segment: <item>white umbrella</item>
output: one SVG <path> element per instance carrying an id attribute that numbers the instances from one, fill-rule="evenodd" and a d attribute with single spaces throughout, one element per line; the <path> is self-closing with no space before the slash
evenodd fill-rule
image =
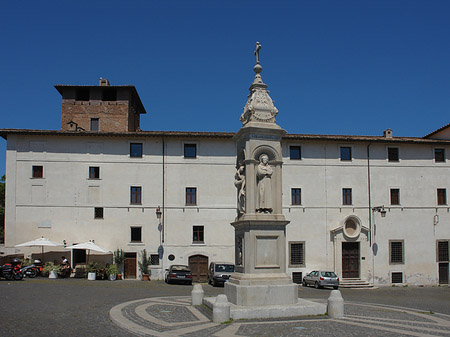
<path id="1" fill-rule="evenodd" d="M 44 247 L 46 246 L 50 246 L 54 247 L 58 246 L 62 246 L 64 245 L 56 242 L 55 242 L 43 237 L 37 239 L 23 243 L 15 245 L 15 247 L 27 247 L 40 246 L 42 250 L 42 262 L 44 262 Z"/>
<path id="2" fill-rule="evenodd" d="M 102 248 L 94 243 L 90 241 L 82 243 L 66 247 L 68 249 L 83 249 L 88 250 L 88 253 L 87 264 L 89 263 L 89 259 L 90 253 L 91 250 L 103 253 L 110 253 L 110 251 L 108 251 Z"/>

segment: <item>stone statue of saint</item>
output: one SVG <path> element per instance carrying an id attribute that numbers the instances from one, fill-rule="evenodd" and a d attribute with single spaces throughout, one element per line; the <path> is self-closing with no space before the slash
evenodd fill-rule
<path id="1" fill-rule="evenodd" d="M 237 189 L 237 194 L 238 214 L 239 216 L 245 213 L 245 167 L 241 162 L 240 165 L 236 172 L 235 177 L 235 183 L 234 183 Z"/>
<path id="2" fill-rule="evenodd" d="M 259 157 L 260 162 L 256 170 L 258 191 L 256 211 L 262 213 L 272 213 L 272 196 L 271 177 L 273 173 L 273 170 L 268 163 L 269 159 L 268 155 L 264 154 Z"/>

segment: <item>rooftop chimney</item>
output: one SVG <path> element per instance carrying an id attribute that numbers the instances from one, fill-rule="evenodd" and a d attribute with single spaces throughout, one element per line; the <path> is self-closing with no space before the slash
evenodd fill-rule
<path id="1" fill-rule="evenodd" d="M 386 138 L 391 138 L 393 137 L 392 132 L 392 130 L 390 129 L 388 129 L 383 132 L 383 136 Z"/>
<path id="2" fill-rule="evenodd" d="M 99 84 L 99 86 L 110 86 L 110 84 L 108 80 L 106 79 L 102 79 L 104 78 L 100 77 Z"/>

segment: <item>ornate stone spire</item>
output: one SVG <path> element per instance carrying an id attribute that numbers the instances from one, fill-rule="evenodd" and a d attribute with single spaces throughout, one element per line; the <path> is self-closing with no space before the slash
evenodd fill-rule
<path id="1" fill-rule="evenodd" d="M 278 113 L 277 107 L 275 107 L 267 89 L 268 86 L 264 83 L 260 74 L 262 70 L 262 67 L 259 62 L 259 52 L 261 48 L 261 44 L 257 41 L 256 45 L 256 49 L 254 53 L 256 56 L 256 65 L 253 67 L 256 74 L 253 82 L 249 89 L 250 93 L 242 115 L 240 119 L 245 127 L 248 123 L 255 124 L 271 124 L 275 125 L 275 118 Z"/>

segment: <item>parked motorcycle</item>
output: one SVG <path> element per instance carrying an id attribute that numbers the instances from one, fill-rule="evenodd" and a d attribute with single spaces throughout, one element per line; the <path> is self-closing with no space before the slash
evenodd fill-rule
<path id="1" fill-rule="evenodd" d="M 20 260 L 18 259 L 13 259 L 12 258 L 11 263 L 7 263 L 0 267 L 0 277 L 2 277 L 8 280 L 22 280 L 24 276 L 24 275 L 21 271 L 20 264 Z"/>
<path id="2" fill-rule="evenodd" d="M 32 264 L 21 268 L 20 271 L 24 276 L 24 277 L 35 278 L 37 275 L 38 277 L 39 272 L 35 264 Z"/>

